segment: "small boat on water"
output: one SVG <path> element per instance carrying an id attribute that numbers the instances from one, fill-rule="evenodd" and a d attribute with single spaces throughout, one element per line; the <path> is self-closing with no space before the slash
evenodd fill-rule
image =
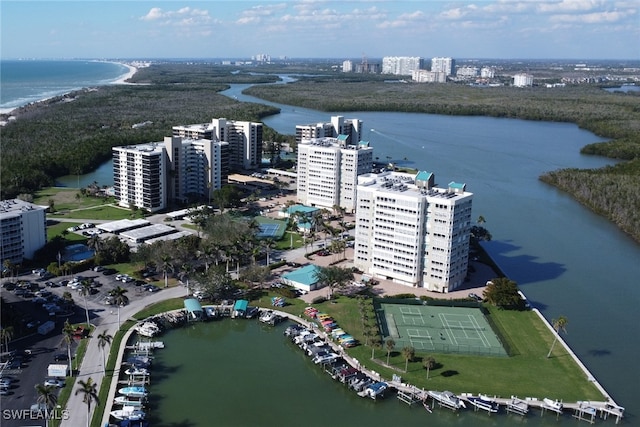
<path id="1" fill-rule="evenodd" d="M 137 367 L 134 365 L 126 370 L 124 374 L 131 375 L 142 376 L 146 376 L 150 375 L 148 369 L 146 368 L 141 367 Z"/>
<path id="2" fill-rule="evenodd" d="M 113 417 L 119 420 L 143 420 L 146 416 L 145 412 L 136 407 L 132 406 L 124 406 L 122 409 L 111 411 L 110 414 Z"/>
<path id="3" fill-rule="evenodd" d="M 476 408 L 479 409 L 484 410 L 490 413 L 497 413 L 499 409 L 498 403 L 493 399 L 487 396 L 481 394 L 478 396 L 470 396 L 465 399 Z"/>
<path id="4" fill-rule="evenodd" d="M 134 327 L 135 331 L 140 335 L 147 337 L 153 337 L 159 334 L 161 331 L 160 327 L 155 323 L 151 321 L 146 321 L 139 324 Z"/>
<path id="5" fill-rule="evenodd" d="M 386 382 L 376 382 L 366 387 L 363 391 L 356 393 L 362 397 L 369 397 L 374 400 L 379 397 L 383 397 L 384 393 L 389 387 Z"/>
<path id="6" fill-rule="evenodd" d="M 466 406 L 462 400 L 458 398 L 455 394 L 449 391 L 437 391 L 429 390 L 427 392 L 429 396 L 442 405 L 455 410 L 462 408 L 466 408 Z"/>
<path id="7" fill-rule="evenodd" d="M 284 318 L 273 311 L 271 310 L 265 310 L 267 311 L 262 311 L 259 317 L 259 321 L 263 323 L 268 324 L 273 326 L 280 322 L 284 320 Z"/>
<path id="8" fill-rule="evenodd" d="M 137 407 L 139 408 L 145 405 L 146 403 L 146 399 L 142 398 L 138 400 L 132 399 L 126 396 L 117 396 L 114 400 L 114 404 Z"/>
<path id="9" fill-rule="evenodd" d="M 130 397 L 145 397 L 149 394 L 145 387 L 139 386 L 132 386 L 130 387 L 125 387 L 118 390 L 119 393 L 125 396 Z"/>
<path id="10" fill-rule="evenodd" d="M 512 395 L 511 398 L 507 403 L 507 412 L 515 413 L 521 415 L 525 415 L 528 413 L 529 407 L 528 403 L 524 400 L 518 398 Z"/>
<path id="11" fill-rule="evenodd" d="M 548 398 L 544 398 L 543 401 L 542 407 L 546 409 L 548 409 L 555 412 L 559 414 L 562 413 L 563 409 L 563 403 L 557 400 L 553 400 Z"/>

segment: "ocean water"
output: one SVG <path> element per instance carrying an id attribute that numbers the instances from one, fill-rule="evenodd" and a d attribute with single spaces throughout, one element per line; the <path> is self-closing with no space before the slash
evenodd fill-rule
<path id="1" fill-rule="evenodd" d="M 112 83 L 128 73 L 128 68 L 122 64 L 110 62 L 83 60 L 1 60 L 0 65 L 0 112 L 5 113 L 13 109 L 38 101 L 61 95 L 81 88 L 104 85 Z"/>

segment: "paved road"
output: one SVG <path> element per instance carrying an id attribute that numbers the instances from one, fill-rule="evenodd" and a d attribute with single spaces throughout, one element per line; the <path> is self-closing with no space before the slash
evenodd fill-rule
<path id="1" fill-rule="evenodd" d="M 90 377 L 98 386 L 98 391 L 103 380 L 103 366 L 102 355 L 97 343 L 97 336 L 105 332 L 113 336 L 118 328 L 117 313 L 106 311 L 104 315 L 97 318 L 93 322 L 96 326 L 77 376 L 76 381 L 80 380 L 87 381 Z M 148 305 L 167 299 L 186 295 L 185 287 L 177 287 L 169 288 L 133 301 L 127 306 L 120 309 L 121 323 Z M 78 386 L 74 384 L 72 393 L 67 405 L 69 417 L 61 422 L 61 427 L 74 427 L 86 425 L 87 413 L 87 407 L 81 394 L 74 394 Z M 92 406 L 91 416 L 94 412 L 95 402 Z M 110 351 L 107 346 L 105 352 Z"/>

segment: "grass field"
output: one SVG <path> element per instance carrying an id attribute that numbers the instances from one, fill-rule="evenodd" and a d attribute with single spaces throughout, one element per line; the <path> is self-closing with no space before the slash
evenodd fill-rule
<path id="1" fill-rule="evenodd" d="M 401 375 L 404 381 L 422 388 L 435 389 L 446 389 L 459 393 L 463 392 L 482 393 L 507 397 L 512 395 L 555 398 L 567 401 L 590 400 L 603 400 L 600 393 L 561 345 L 556 345 L 552 357 L 547 360 L 546 356 L 554 337 L 534 312 L 499 310 L 489 306 L 490 315 L 502 336 L 513 350 L 514 355 L 509 357 L 487 357 L 416 352 L 416 356 L 408 366 L 408 372 L 404 372 L 405 362 L 401 348 L 394 348 L 389 358 L 389 367 L 385 367 L 387 352 L 383 347 L 374 351 L 376 361 L 371 360 L 372 347 L 363 345 L 348 349 L 348 353 L 368 368 L 381 373 L 384 378 L 391 378 L 393 374 Z M 362 333 L 362 323 L 355 299 L 340 297 L 336 303 L 327 302 L 312 305 L 333 316 L 343 329 L 364 343 L 365 339 Z M 428 379 L 421 360 L 429 355 L 436 360 L 437 367 L 431 370 Z M 305 305 L 296 303 L 283 309 L 299 316 Z"/>

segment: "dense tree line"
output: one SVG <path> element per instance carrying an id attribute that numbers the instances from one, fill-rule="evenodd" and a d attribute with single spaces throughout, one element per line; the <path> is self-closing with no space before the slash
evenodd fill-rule
<path id="1" fill-rule="evenodd" d="M 507 87 L 481 88 L 455 84 L 392 84 L 373 81 L 351 82 L 341 81 L 325 76 L 303 80 L 287 85 L 267 85 L 251 87 L 244 93 L 274 102 L 328 111 L 392 111 L 455 115 L 476 115 L 546 121 L 570 122 L 610 140 L 588 145 L 580 151 L 585 154 L 599 155 L 626 161 L 613 166 L 598 170 L 568 169 L 546 173 L 540 179 L 565 191 L 587 206 L 611 220 L 640 242 L 640 193 L 637 189 L 640 177 L 640 98 L 637 93 L 608 92 L 596 86 L 572 86 L 551 89 L 542 87 L 524 88 Z"/>
<path id="2" fill-rule="evenodd" d="M 209 122 L 212 118 L 223 117 L 230 119 L 258 121 L 264 117 L 278 112 L 277 108 L 251 103 L 242 103 L 219 94 L 228 85 L 207 83 L 191 84 L 154 84 L 140 85 L 116 85 L 83 90 L 20 108 L 14 114 L 18 119 L 1 128 L 0 155 L 0 198 L 10 198 L 22 193 L 30 193 L 44 186 L 52 185 L 56 177 L 89 172 L 111 157 L 111 148 L 115 146 L 136 144 L 160 141 L 166 136 L 170 136 L 173 125 Z M 228 75 L 226 81 L 233 82 L 237 79 L 245 80 L 242 76 Z M 134 124 L 148 122 L 145 126 L 133 128 Z"/>

